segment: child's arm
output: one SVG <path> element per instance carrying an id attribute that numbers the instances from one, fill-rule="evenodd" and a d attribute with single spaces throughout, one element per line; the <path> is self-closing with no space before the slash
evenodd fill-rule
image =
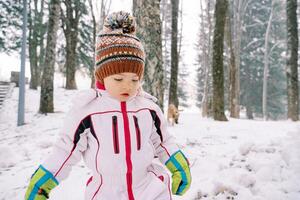
<path id="1" fill-rule="evenodd" d="M 188 161 L 184 155 L 175 142 L 175 139 L 169 133 L 167 129 L 167 123 L 160 108 L 156 107 L 158 108 L 150 112 L 151 113 L 154 123 L 151 139 L 154 145 L 157 154 L 161 162 L 165 164 L 172 174 L 172 193 L 178 195 L 182 195 L 189 189 L 191 182 L 191 177 L 189 165 Z"/>
<path id="2" fill-rule="evenodd" d="M 59 184 L 62 180 L 66 178 L 71 170 L 72 166 L 77 163 L 81 159 L 82 153 L 86 149 L 87 145 L 86 130 L 90 127 L 89 117 L 82 119 L 82 115 L 78 109 L 72 109 L 66 117 L 64 124 L 64 128 L 62 128 L 60 135 L 53 148 L 51 155 L 45 159 L 44 163 L 40 166 L 32 176 L 25 196 L 25 200 L 31 199 L 35 199 L 42 200 L 47 199 L 51 190 Z"/>

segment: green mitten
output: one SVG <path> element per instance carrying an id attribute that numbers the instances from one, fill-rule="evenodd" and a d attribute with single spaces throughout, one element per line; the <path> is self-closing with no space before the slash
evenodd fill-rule
<path id="1" fill-rule="evenodd" d="M 172 193 L 176 195 L 183 195 L 189 188 L 191 184 L 191 175 L 188 161 L 182 152 L 180 150 L 176 152 L 167 160 L 165 164 L 172 174 Z"/>
<path id="2" fill-rule="evenodd" d="M 50 172 L 41 165 L 39 167 L 32 176 L 31 180 L 26 192 L 25 196 L 25 200 L 45 200 L 49 198 L 49 194 L 52 189 L 56 187 L 59 183 L 58 182 L 51 172 Z"/>

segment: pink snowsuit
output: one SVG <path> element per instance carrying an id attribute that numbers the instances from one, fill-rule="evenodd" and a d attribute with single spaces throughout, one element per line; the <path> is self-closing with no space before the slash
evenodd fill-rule
<path id="1" fill-rule="evenodd" d="M 67 177 L 73 165 L 75 164 L 83 157 L 87 167 L 91 170 L 93 175 L 88 181 L 85 193 L 85 200 L 168 200 L 172 199 L 170 189 L 170 178 L 165 169 L 161 166 L 153 162 L 156 155 L 163 164 L 167 161 L 172 154 L 179 150 L 173 139 L 167 130 L 167 123 L 160 108 L 151 99 L 152 97 L 145 92 L 132 98 L 126 102 L 120 102 L 112 97 L 104 90 L 92 90 L 84 91 L 81 96 L 77 97 L 78 103 L 76 103 L 68 114 L 59 138 L 55 145 L 52 154 L 44 161 L 43 166 L 51 172 L 59 182 Z"/>

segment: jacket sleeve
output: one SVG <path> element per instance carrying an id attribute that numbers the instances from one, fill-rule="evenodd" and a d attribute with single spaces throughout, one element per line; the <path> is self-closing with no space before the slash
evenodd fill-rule
<path id="1" fill-rule="evenodd" d="M 90 117 L 84 117 L 80 109 L 73 108 L 66 116 L 66 118 L 64 122 L 63 127 L 60 132 L 59 136 L 54 146 L 51 154 L 47 157 L 42 165 L 50 172 L 52 173 L 54 177 L 60 182 L 68 176 L 71 170 L 72 166 L 81 160 L 82 154 L 87 148 L 87 132 L 89 131 L 90 121 Z"/>
<path id="2" fill-rule="evenodd" d="M 170 157 L 172 155 L 179 150 L 179 148 L 175 141 L 175 139 L 168 131 L 168 126 L 167 121 L 162 112 L 160 108 L 156 105 L 154 109 L 150 111 L 153 121 L 153 127 L 151 137 L 152 142 L 154 146 L 156 155 L 157 155 L 162 163 L 165 164 L 166 162 Z"/>

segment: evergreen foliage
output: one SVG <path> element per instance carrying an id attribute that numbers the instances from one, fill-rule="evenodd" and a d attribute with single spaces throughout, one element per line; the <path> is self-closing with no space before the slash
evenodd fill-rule
<path id="1" fill-rule="evenodd" d="M 240 67 L 241 71 L 241 105 L 253 111 L 256 116 L 261 116 L 262 112 L 262 88 L 263 86 L 264 48 L 266 30 L 269 17 L 271 10 L 271 0 L 259 1 L 261 0 L 255 0 L 250 2 L 244 16 L 241 51 L 241 63 Z M 285 22 L 283 6 L 281 1 L 277 1 L 275 5 L 274 16 L 272 23 L 269 44 L 269 58 L 268 93 L 267 104 L 268 116 L 272 119 L 282 118 L 286 111 L 284 107 L 286 103 L 285 90 L 285 84 L 284 66 L 285 62 L 284 51 L 285 47 L 284 42 L 286 36 L 285 31 Z"/>
<path id="2" fill-rule="evenodd" d="M 19 51 L 19 50 L 21 46 L 22 24 L 22 1 L 14 0 L 11 0 L 7 1 L 0 1 L 0 52 L 3 52 L 10 53 L 14 51 Z"/>

